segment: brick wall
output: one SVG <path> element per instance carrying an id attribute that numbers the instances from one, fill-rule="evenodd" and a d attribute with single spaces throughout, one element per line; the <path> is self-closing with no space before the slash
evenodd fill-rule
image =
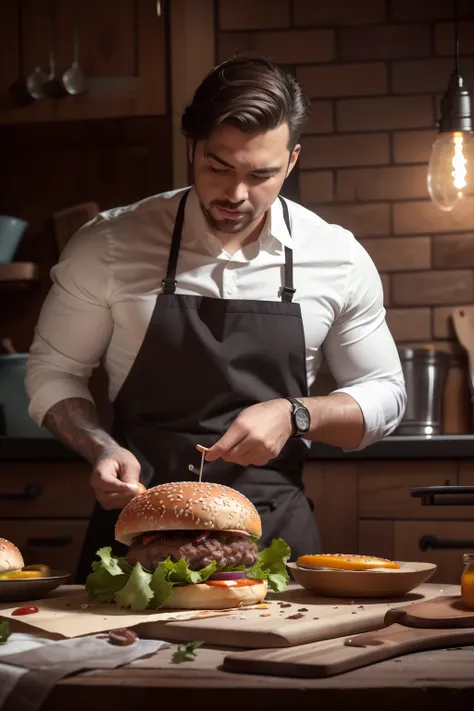
<path id="1" fill-rule="evenodd" d="M 313 113 L 302 142 L 299 181 L 300 201 L 326 218 L 352 230 L 373 258 L 383 278 L 388 322 L 398 343 L 420 344 L 435 341 L 440 348 L 456 350 L 449 314 L 452 306 L 474 303 L 474 209 L 466 205 L 451 213 L 442 213 L 429 201 L 426 185 L 427 164 L 435 131 L 439 98 L 444 91 L 453 66 L 452 57 L 453 33 L 451 0 L 218 0 L 217 44 L 220 61 L 240 49 L 254 49 L 291 68 L 313 101 Z M 459 11 L 463 19 L 461 29 L 462 73 L 474 94 L 474 0 L 459 0 Z"/>

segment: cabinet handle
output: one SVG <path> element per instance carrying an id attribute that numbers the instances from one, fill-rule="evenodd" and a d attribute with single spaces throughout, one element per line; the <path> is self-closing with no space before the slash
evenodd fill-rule
<path id="1" fill-rule="evenodd" d="M 25 501 L 35 500 L 35 499 L 39 498 L 42 493 L 42 487 L 37 484 L 26 484 L 24 489 L 22 493 L 0 493 L 0 500 L 7 501 L 16 501 L 20 500 Z"/>
<path id="2" fill-rule="evenodd" d="M 57 537 L 45 537 L 29 538 L 26 543 L 27 547 L 60 547 L 70 545 L 73 541 L 72 536 L 59 536 Z"/>
<path id="3" fill-rule="evenodd" d="M 439 539 L 435 536 L 431 535 L 423 535 L 419 541 L 419 548 L 423 551 L 430 549 L 470 549 L 474 548 L 474 540 L 447 540 Z"/>

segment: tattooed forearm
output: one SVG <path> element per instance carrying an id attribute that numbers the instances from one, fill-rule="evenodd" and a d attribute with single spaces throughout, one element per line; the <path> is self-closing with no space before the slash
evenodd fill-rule
<path id="1" fill-rule="evenodd" d="M 101 426 L 96 409 L 93 403 L 83 398 L 69 398 L 55 404 L 47 413 L 43 421 L 43 426 L 59 439 L 89 461 L 94 462 L 104 451 L 118 448 L 120 446 L 115 441 Z"/>

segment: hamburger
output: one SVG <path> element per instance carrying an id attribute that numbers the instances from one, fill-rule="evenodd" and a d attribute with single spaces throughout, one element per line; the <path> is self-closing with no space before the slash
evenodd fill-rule
<path id="1" fill-rule="evenodd" d="M 20 550 L 12 543 L 8 540 L 0 537 L 0 574 L 7 574 L 19 571 L 24 567 L 24 561 Z"/>
<path id="2" fill-rule="evenodd" d="M 111 547 L 102 548 L 96 552 L 99 560 L 92 562 L 92 571 L 87 578 L 86 587 L 90 598 L 137 611 L 165 608 L 184 609 L 224 609 L 261 602 L 266 597 L 269 586 L 275 592 L 283 591 L 290 580 L 286 566 L 291 550 L 282 539 L 274 539 L 269 547 L 259 551 L 258 542 L 262 534 L 261 519 L 254 505 L 240 492 L 220 484 L 200 482 L 173 482 L 154 487 L 134 497 L 119 514 L 115 528 L 115 540 L 129 547 L 124 557 L 113 557 Z"/>
<path id="3" fill-rule="evenodd" d="M 313 569 L 324 570 L 361 571 L 387 571 L 400 569 L 400 565 L 396 562 L 375 556 L 359 554 L 318 554 L 306 555 L 298 557 L 296 563 L 301 567 Z"/>
<path id="4" fill-rule="evenodd" d="M 24 561 L 21 552 L 13 543 L 6 539 L 0 537 L 0 580 L 14 580 L 47 577 L 52 573 L 48 565 L 39 564 L 24 566 Z"/>

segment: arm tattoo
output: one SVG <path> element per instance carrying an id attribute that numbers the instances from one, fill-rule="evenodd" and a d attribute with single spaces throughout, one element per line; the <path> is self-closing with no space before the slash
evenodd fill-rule
<path id="1" fill-rule="evenodd" d="M 95 405 L 87 399 L 81 398 L 68 398 L 57 403 L 48 411 L 43 421 L 43 426 L 64 443 L 92 463 L 102 453 L 107 450 L 111 451 L 120 447 L 111 436 L 104 430 L 99 421 Z"/>

